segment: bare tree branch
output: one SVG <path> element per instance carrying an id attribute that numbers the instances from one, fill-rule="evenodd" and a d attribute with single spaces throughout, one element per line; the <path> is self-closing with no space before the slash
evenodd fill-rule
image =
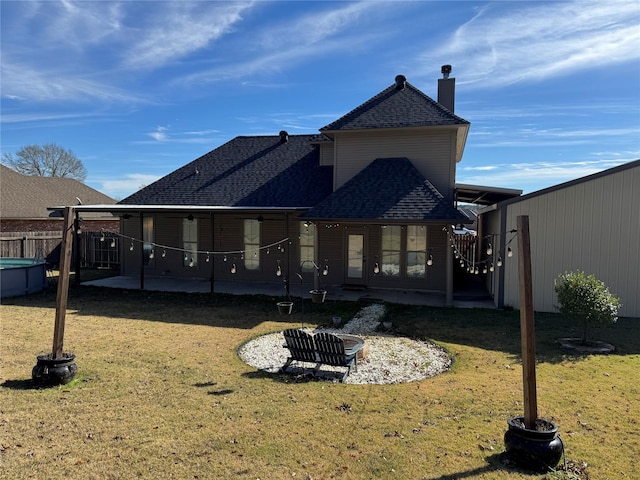
<path id="1" fill-rule="evenodd" d="M 38 145 L 30 145 L 23 147 L 17 151 L 15 157 L 9 153 L 3 154 L 3 162 L 21 174 L 31 176 L 41 176 L 73 178 L 83 182 L 86 178 L 87 173 L 83 164 L 71 150 L 66 150 L 57 144 L 51 143 L 40 146 Z"/>

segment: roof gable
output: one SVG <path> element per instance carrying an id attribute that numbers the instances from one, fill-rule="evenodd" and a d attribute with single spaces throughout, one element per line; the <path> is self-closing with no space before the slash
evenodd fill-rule
<path id="1" fill-rule="evenodd" d="M 315 135 L 288 135 L 286 141 L 282 141 L 280 136 L 240 136 L 200 157 L 123 200 L 121 204 L 266 207 L 310 207 L 328 195 L 332 188 L 332 167 L 320 167 L 318 148 L 309 142 Z"/>
<path id="2" fill-rule="evenodd" d="M 458 125 L 468 125 L 469 122 L 457 116 L 434 100 L 404 80 L 404 76 L 396 76 L 396 84 L 387 88 L 334 122 L 320 129 L 321 132 L 362 129 L 395 128 Z"/>
<path id="3" fill-rule="evenodd" d="M 60 177 L 29 176 L 21 174 L 3 165 L 0 165 L 0 181 L 2 186 L 0 195 L 3 219 L 44 219 L 54 216 L 47 208 L 65 205 L 77 205 L 79 201 L 85 204 L 114 204 L 115 200 L 75 179 Z M 94 217 L 102 217 L 105 215 L 93 214 Z"/>
<path id="4" fill-rule="evenodd" d="M 386 158 L 377 159 L 310 211 L 303 215 L 303 218 L 316 219 L 341 219 L 431 221 L 452 221 L 457 222 L 468 219 L 457 211 L 429 181 L 425 179 L 407 158 Z"/>

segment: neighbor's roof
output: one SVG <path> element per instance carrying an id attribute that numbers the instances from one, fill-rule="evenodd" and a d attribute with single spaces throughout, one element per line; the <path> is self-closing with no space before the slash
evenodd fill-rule
<path id="1" fill-rule="evenodd" d="M 321 132 L 345 130 L 437 126 L 462 125 L 468 126 L 469 122 L 459 117 L 419 90 L 406 81 L 402 81 L 403 77 L 398 75 L 396 83 L 381 92 L 339 119 L 320 129 Z"/>
<path id="2" fill-rule="evenodd" d="M 77 205 L 79 201 L 85 204 L 115 204 L 115 200 L 90 187 L 75 179 L 58 177 L 25 176 L 3 165 L 0 165 L 0 215 L 3 220 L 38 220 L 59 217 L 59 213 L 49 211 L 48 207 L 59 205 Z M 94 219 L 107 217 L 111 218 L 111 214 L 95 213 L 86 217 L 86 219 Z"/>
<path id="3" fill-rule="evenodd" d="M 316 135 L 289 135 L 287 142 L 281 142 L 280 135 L 270 136 L 239 136 L 182 167 L 121 201 L 120 204 L 156 205 L 174 205 L 245 207 L 312 207 L 332 192 L 332 167 L 320 166 L 318 148 L 309 142 Z"/>
<path id="4" fill-rule="evenodd" d="M 468 223 L 468 219 L 456 209 L 443 196 L 429 181 L 425 179 L 407 158 L 385 158 L 377 159 L 323 201 L 306 213 L 301 218 L 324 220 L 347 220 L 352 219 L 396 221 L 443 221 L 457 223 Z"/>

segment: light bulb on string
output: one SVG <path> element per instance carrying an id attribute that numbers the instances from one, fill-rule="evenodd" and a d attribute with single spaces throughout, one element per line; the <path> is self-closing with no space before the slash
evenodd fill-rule
<path id="1" fill-rule="evenodd" d="M 112 240 L 110 246 L 111 248 L 115 248 L 116 244 L 115 238 L 113 239 Z"/>
<path id="2" fill-rule="evenodd" d="M 188 256 L 185 252 L 184 257 L 184 258 L 185 263 L 188 259 Z"/>
<path id="3" fill-rule="evenodd" d="M 189 263 L 189 267 L 193 267 L 194 265 L 194 260 L 195 259 L 191 258 Z"/>
<path id="4" fill-rule="evenodd" d="M 100 242 L 104 242 L 105 240 L 105 236 L 103 232 L 100 238 Z"/>
<path id="5" fill-rule="evenodd" d="M 134 247 L 133 240 L 130 245 L 129 250 L 132 251 L 134 250 Z"/>
<path id="6" fill-rule="evenodd" d="M 327 264 L 326 263 L 322 272 L 323 277 L 324 276 L 327 276 L 328 274 L 329 269 Z"/>
<path id="7" fill-rule="evenodd" d="M 162 258 L 165 258 L 166 256 L 166 250 L 163 250 L 162 254 L 161 255 Z"/>
<path id="8" fill-rule="evenodd" d="M 474 272 L 476 275 L 479 274 L 479 269 L 476 265 Z"/>
<path id="9" fill-rule="evenodd" d="M 497 262 L 497 267 L 502 267 L 503 262 L 501 256 L 499 256 Z"/>
<path id="10" fill-rule="evenodd" d="M 210 261 L 209 251 L 208 253 L 207 251 L 206 256 L 206 263 L 209 263 Z"/>
<path id="11" fill-rule="evenodd" d="M 486 264 L 483 268 L 482 273 L 485 274 L 486 274 L 488 270 L 486 266 Z"/>
<path id="12" fill-rule="evenodd" d="M 489 268 L 490 273 L 491 272 L 494 272 L 494 265 L 492 261 Z"/>
<path id="13" fill-rule="evenodd" d="M 149 259 L 153 259 L 155 255 L 154 253 L 154 249 L 151 249 L 150 253 L 149 254 Z"/>
<path id="14" fill-rule="evenodd" d="M 508 246 L 507 251 L 507 257 L 511 258 L 513 256 L 513 252 L 510 246 L 509 248 Z"/>
<path id="15" fill-rule="evenodd" d="M 489 243 L 487 247 L 486 252 L 487 255 L 491 255 L 492 253 L 493 252 L 491 243 Z"/>
<path id="16" fill-rule="evenodd" d="M 227 257 L 228 256 L 224 255 L 223 260 L 225 262 L 227 262 Z"/>
<path id="17" fill-rule="evenodd" d="M 374 267 L 373 272 L 374 274 L 378 274 L 380 271 L 380 270 L 378 262 L 376 262 Z"/>
<path id="18" fill-rule="evenodd" d="M 231 273 L 234 274 L 236 273 L 236 267 L 235 262 L 233 265 L 232 263 Z"/>
<path id="19" fill-rule="evenodd" d="M 428 266 L 432 266 L 433 264 L 433 256 L 430 254 L 426 263 L 427 263 Z"/>
<path id="20" fill-rule="evenodd" d="M 276 276 L 278 276 L 278 277 L 282 276 L 282 271 L 280 265 L 278 265 L 276 271 Z"/>

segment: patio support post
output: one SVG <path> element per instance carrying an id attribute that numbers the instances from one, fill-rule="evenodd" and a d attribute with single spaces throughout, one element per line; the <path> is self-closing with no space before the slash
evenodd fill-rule
<path id="1" fill-rule="evenodd" d="M 74 268 L 75 276 L 74 282 L 77 286 L 81 283 L 80 270 L 81 259 L 80 244 L 80 237 L 78 233 L 81 230 L 80 225 L 80 221 L 79 214 L 76 210 L 75 214 L 74 227 L 74 233 L 75 239 L 73 251 L 75 252 L 75 257 Z"/>
<path id="2" fill-rule="evenodd" d="M 287 296 L 289 296 L 290 292 L 290 250 L 287 245 L 286 251 L 287 255 L 286 274 L 286 280 L 285 285 Z M 289 239 L 289 216 L 288 212 L 285 212 L 285 237 Z"/>
<path id="3" fill-rule="evenodd" d="M 53 359 L 59 359 L 63 358 L 63 345 L 66 313 L 68 298 L 69 281 L 73 238 L 74 207 L 66 207 L 64 214 L 64 224 L 62 236 L 59 278 L 56 299 L 56 309 L 54 331 L 53 346 L 52 351 Z"/>
<path id="4" fill-rule="evenodd" d="M 140 259 L 140 290 L 144 290 L 145 283 L 144 268 L 144 224 L 143 213 L 144 212 L 140 211 L 140 236 L 141 240 L 139 249 Z"/>
<path id="5" fill-rule="evenodd" d="M 210 293 L 214 294 L 214 279 L 215 273 L 214 275 L 215 261 L 215 255 L 212 255 L 210 259 L 211 264 L 210 269 L 211 267 L 210 278 Z M 210 213 L 211 222 L 212 244 L 212 251 L 215 251 L 215 216 L 213 210 Z"/>
<path id="6" fill-rule="evenodd" d="M 521 342 L 523 370 L 524 418 L 525 428 L 535 430 L 537 415 L 536 375 L 535 354 L 535 333 L 532 286 L 532 279 L 529 230 L 529 216 L 517 216 L 519 275 L 521 334 Z"/>
<path id="7" fill-rule="evenodd" d="M 450 307 L 453 306 L 453 250 L 447 241 L 446 246 L 446 295 L 445 304 Z M 447 227 L 448 238 L 453 238 L 453 234 L 452 230 L 450 226 Z"/>

